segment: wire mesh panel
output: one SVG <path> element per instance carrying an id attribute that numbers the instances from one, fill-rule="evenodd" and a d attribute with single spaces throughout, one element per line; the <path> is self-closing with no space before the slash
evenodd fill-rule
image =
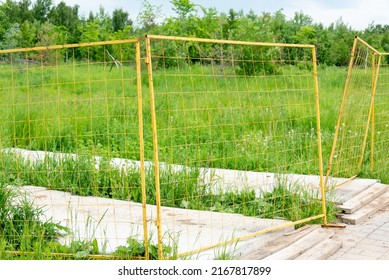
<path id="1" fill-rule="evenodd" d="M 388 152 L 389 140 L 389 53 L 381 54 L 380 65 L 376 84 L 374 102 L 374 112 L 372 124 L 373 140 L 371 155 L 371 167 L 373 175 L 384 183 L 389 183 L 389 156 Z"/>
<path id="2" fill-rule="evenodd" d="M 78 257 L 115 252 L 120 245 L 126 247 L 128 239 L 141 240 L 148 235 L 144 217 L 145 204 L 143 163 L 142 120 L 140 82 L 140 59 L 139 42 L 135 40 L 118 41 L 0 51 L 0 104 L 1 108 L 0 129 L 0 164 L 1 196 L 0 235 L 9 251 L 41 253 L 41 257 L 50 253 L 66 253 Z M 59 234 L 63 234 L 58 243 Z M 145 256 L 144 251 L 139 257 Z"/>
<path id="3" fill-rule="evenodd" d="M 318 94 L 317 90 L 315 50 L 313 46 L 269 44 L 157 36 L 151 35 L 146 39 L 151 111 L 153 129 L 157 206 L 171 207 L 161 209 L 158 216 L 160 243 L 165 235 L 161 232 L 181 232 L 176 241 L 184 247 L 180 252 L 198 252 L 225 241 L 254 235 L 296 223 L 323 218 L 325 210 L 317 199 L 320 194 L 321 163 Z M 206 224 L 215 224 L 214 230 L 206 231 Z M 195 243 L 199 249 L 193 251 Z"/>
<path id="4" fill-rule="evenodd" d="M 327 187 L 331 187 L 330 176 L 349 178 L 357 176 L 361 171 L 364 164 L 368 163 L 368 153 L 366 153 L 367 142 L 371 140 L 368 134 L 369 130 L 373 107 L 375 86 L 379 65 L 380 57 L 377 51 L 376 51 L 357 36 L 354 41 L 346 83 L 335 134 L 333 146 L 327 171 L 326 183 Z"/>

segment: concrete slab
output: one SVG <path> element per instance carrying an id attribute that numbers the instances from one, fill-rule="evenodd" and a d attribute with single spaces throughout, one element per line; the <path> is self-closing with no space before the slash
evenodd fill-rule
<path id="1" fill-rule="evenodd" d="M 274 187 L 282 183 L 289 186 L 298 185 L 311 189 L 319 194 L 320 178 L 316 175 L 282 174 L 263 172 L 246 171 L 211 168 L 199 168 L 199 183 L 210 186 L 210 190 L 215 193 L 223 191 L 240 191 L 250 189 L 254 190 L 258 197 L 264 193 L 272 191 Z M 12 153 L 25 159 L 33 163 L 44 160 L 47 157 L 62 159 L 67 158 L 76 159 L 77 154 L 57 153 L 41 151 L 34 151 L 16 148 L 1 150 L 7 153 Z M 110 162 L 111 166 L 125 171 L 139 169 L 140 165 L 139 161 L 120 158 L 113 158 Z M 160 163 L 160 170 L 169 170 L 173 172 L 179 172 L 185 170 L 191 170 L 192 168 L 183 165 Z M 96 161 L 95 166 L 97 170 L 102 157 L 94 156 Z M 145 162 L 145 168 L 152 168 L 153 162 Z M 336 184 L 338 179 L 332 179 Z"/>
<path id="2" fill-rule="evenodd" d="M 217 193 L 228 191 L 240 191 L 249 189 L 253 189 L 258 197 L 264 193 L 271 191 L 279 182 L 288 180 L 289 184 L 298 183 L 312 185 L 313 189 L 318 189 L 319 183 L 319 176 L 309 176 L 290 174 L 279 175 L 274 173 L 233 170 L 212 168 L 199 168 L 199 184 L 203 184 L 209 186 L 210 192 Z M 46 157 L 62 159 L 70 158 L 71 159 L 76 159 L 78 155 L 69 153 L 57 153 L 42 151 L 35 151 L 17 148 L 11 148 L 9 149 L 3 149 L 2 152 L 15 155 L 24 159 L 29 162 L 34 163 L 43 161 Z M 138 161 L 120 158 L 113 158 L 110 162 L 111 166 L 124 171 L 131 170 L 136 170 L 140 168 L 140 162 Z M 160 171 L 168 170 L 172 172 L 180 172 L 184 170 L 191 170 L 192 168 L 186 166 L 174 164 L 167 164 L 162 162 L 159 167 Z M 98 169 L 101 159 L 99 156 L 95 156 L 95 168 Z M 146 169 L 153 167 L 153 162 L 146 161 L 145 164 Z"/>
<path id="3" fill-rule="evenodd" d="M 209 185 L 211 192 L 216 193 L 231 191 L 254 190 L 258 198 L 264 193 L 272 191 L 275 187 L 281 183 L 288 186 L 302 186 L 306 189 L 310 189 L 315 197 L 321 198 L 320 185 L 320 177 L 316 175 L 286 174 L 281 174 L 266 172 L 259 172 L 234 170 L 211 168 L 199 168 L 199 184 Z M 341 204 L 350 199 L 372 185 L 379 182 L 378 180 L 370 179 L 355 179 L 347 182 L 347 178 L 329 178 L 328 187 L 341 185 L 335 189 L 335 197 L 332 199 Z M 56 153 L 41 151 L 34 151 L 22 149 L 11 148 L 2 150 L 3 152 L 10 153 L 20 156 L 32 163 L 43 160 L 48 156 L 53 158 L 58 157 L 59 159 L 68 157 L 72 158 L 76 158 L 77 154 Z M 111 166 L 126 171 L 139 169 L 140 163 L 138 161 L 120 158 L 113 158 L 110 162 Z M 160 163 L 160 170 L 169 170 L 175 172 L 179 172 L 185 170 L 191 170 L 192 168 L 183 165 Z M 98 170 L 101 157 L 95 156 L 96 162 L 95 166 Z M 153 162 L 145 162 L 145 168 L 152 168 Z"/>
<path id="4" fill-rule="evenodd" d="M 319 190 L 320 182 L 320 177 L 316 175 L 281 174 L 266 172 L 242 171 L 237 170 L 219 169 L 215 168 L 207 169 L 202 168 L 200 174 L 200 183 L 212 186 L 214 193 L 221 190 L 226 191 L 241 191 L 245 189 L 254 190 L 258 198 L 265 192 L 271 192 L 277 185 L 297 186 L 297 185 L 306 187 L 315 191 Z"/>
<path id="5" fill-rule="evenodd" d="M 128 237 L 133 237 L 139 240 L 143 240 L 142 205 L 137 203 L 104 198 L 76 196 L 66 192 L 48 190 L 42 187 L 28 186 L 20 188 L 20 192 L 25 192 L 35 205 L 43 207 L 45 216 L 71 229 L 74 234 L 61 241 L 68 243 L 74 240 L 91 240 L 96 238 L 99 243 L 99 247 L 107 253 L 114 251 L 120 245 L 125 245 Z M 163 241 L 164 245 L 177 246 L 178 254 L 210 246 L 236 238 L 252 234 L 265 229 L 287 224 L 287 221 L 279 220 L 261 219 L 234 214 L 190 210 L 166 207 L 162 207 L 162 221 Z M 219 254 L 224 253 L 235 255 L 247 254 L 261 246 L 277 238 L 286 232 L 293 230 L 293 227 L 288 227 L 282 230 L 271 232 L 248 240 L 221 246 L 200 253 L 196 253 L 190 258 L 199 259 L 212 259 L 217 258 Z M 151 237 L 151 242 L 156 243 L 157 239 L 157 228 L 155 224 L 156 214 L 156 207 L 148 204 L 146 208 L 149 233 Z"/>

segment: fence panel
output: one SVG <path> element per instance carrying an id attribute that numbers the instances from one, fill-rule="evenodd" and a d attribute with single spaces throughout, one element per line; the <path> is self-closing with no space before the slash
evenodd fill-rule
<path id="1" fill-rule="evenodd" d="M 146 216 L 145 178 L 143 148 L 143 125 L 140 74 L 140 48 L 138 40 L 125 40 L 60 46 L 39 47 L 28 49 L 0 50 L 0 104 L 1 108 L 0 129 L 0 166 L 1 196 L 0 235 L 8 252 L 28 255 L 33 252 L 39 258 L 52 256 L 63 257 L 87 257 L 115 252 L 123 257 L 150 257 L 143 251 L 134 256 L 122 255 L 125 248 L 118 251 L 119 246 L 129 247 L 138 239 L 140 247 L 145 242 L 146 253 L 148 238 Z M 59 233 L 64 233 L 59 242 L 54 242 Z"/>
<path id="2" fill-rule="evenodd" d="M 331 183 L 331 177 L 337 178 L 337 185 L 341 184 L 358 175 L 368 160 L 367 145 L 371 146 L 371 139 L 369 132 L 371 118 L 373 111 L 375 85 L 380 63 L 380 57 L 378 52 L 358 37 L 356 37 L 353 45 L 344 92 L 335 133 L 333 145 L 327 170 L 326 182 L 326 186 L 330 188 L 336 186 Z M 344 178 L 342 181 L 338 178 Z"/>
<path id="3" fill-rule="evenodd" d="M 175 239 L 179 247 L 178 256 L 199 254 L 218 245 L 236 241 L 288 226 L 325 218 L 324 196 L 321 187 L 321 153 L 319 113 L 315 50 L 312 45 L 292 45 L 225 41 L 149 35 L 146 39 L 147 56 L 154 151 L 156 203 L 159 210 L 157 220 L 160 252 L 168 234 L 182 232 Z M 215 225 L 208 230 L 207 225 Z M 318 197 L 324 198 L 320 203 Z"/>
<path id="4" fill-rule="evenodd" d="M 376 83 L 374 102 L 374 111 L 372 125 L 372 129 L 373 141 L 370 159 L 372 160 L 370 164 L 372 176 L 379 179 L 384 183 L 389 183 L 389 156 L 388 152 L 389 140 L 389 71 L 389 53 L 381 53 L 380 66 Z"/>
<path id="5" fill-rule="evenodd" d="M 389 182 L 389 164 L 387 150 L 389 135 L 388 129 L 389 125 L 388 112 L 389 97 L 388 90 L 388 54 L 379 52 L 360 38 L 356 37 L 351 54 L 350 63 L 337 125 L 325 183 L 327 187 L 334 187 L 358 176 L 378 179 L 385 183 Z M 337 179 L 337 184 L 331 184 L 331 179 L 343 177 L 343 180 Z"/>
<path id="6" fill-rule="evenodd" d="M 146 42 L 148 77 L 141 77 L 140 45 L 137 40 L 106 42 L 0 51 L 0 87 L 2 116 L 0 120 L 1 176 L 1 191 L 12 198 L 4 201 L 0 221 L 5 230 L 0 234 L 7 241 L 7 252 L 64 257 L 137 258 L 200 257 L 219 258 L 235 250 L 234 244 L 259 235 L 312 221 L 326 223 L 326 212 L 322 173 L 320 125 L 315 49 L 313 45 L 291 45 L 148 36 Z M 57 223 L 70 229 L 58 243 L 40 243 L 36 237 L 43 232 L 31 233 L 30 229 L 49 227 L 54 235 L 43 238 L 49 242 L 62 229 Z M 141 81 L 149 86 L 150 96 L 142 96 Z M 41 212 L 26 216 L 32 206 L 42 206 Z M 41 223 L 46 217 L 50 223 Z"/>

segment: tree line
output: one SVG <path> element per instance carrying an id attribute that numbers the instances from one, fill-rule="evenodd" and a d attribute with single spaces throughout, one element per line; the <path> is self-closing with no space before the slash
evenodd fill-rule
<path id="1" fill-rule="evenodd" d="M 259 14 L 252 10 L 247 13 L 231 9 L 226 13 L 217 11 L 217 9 L 204 7 L 190 0 L 170 0 L 174 14 L 166 17 L 161 16 L 161 6 L 154 5 L 146 0 L 143 1 L 142 8 L 137 17 L 133 19 L 129 17 L 129 12 L 122 9 L 116 9 L 111 13 L 107 13 L 101 5 L 97 13 L 89 12 L 89 16 L 81 15 L 78 5 L 70 6 L 61 1 L 57 6 L 52 0 L 23 0 L 17 1 L 7 0 L 0 3 L 0 49 L 9 49 L 51 45 L 125 39 L 140 37 L 146 34 L 160 34 L 174 36 L 183 36 L 218 39 L 288 43 L 313 44 L 317 45 L 317 59 L 320 64 L 342 66 L 347 65 L 354 36 L 360 36 L 381 51 L 389 52 L 389 25 L 383 25 L 371 23 L 363 30 L 355 30 L 345 23 L 341 18 L 328 26 L 313 21 L 312 17 L 301 12 L 296 12 L 292 18 L 287 18 L 282 9 L 273 13 L 263 12 Z"/>

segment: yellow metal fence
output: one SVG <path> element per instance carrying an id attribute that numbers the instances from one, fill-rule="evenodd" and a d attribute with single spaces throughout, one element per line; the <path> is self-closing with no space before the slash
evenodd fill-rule
<path id="1" fill-rule="evenodd" d="M 389 53 L 380 53 L 380 66 L 376 81 L 375 88 L 374 106 L 372 114 L 372 140 L 370 156 L 370 172 L 373 177 L 381 179 L 382 182 L 389 183 L 389 155 L 387 151 L 389 139 L 389 65 Z"/>
<path id="2" fill-rule="evenodd" d="M 251 237 L 313 221 L 327 223 L 322 164 L 319 102 L 315 47 L 310 45 L 275 44 L 158 36 L 148 35 L 146 39 L 145 58 L 139 40 L 117 41 L 0 51 L 0 92 L 2 116 L 0 120 L 1 176 L 2 191 L 10 190 L 25 194 L 32 203 L 42 207 L 45 216 L 72 230 L 59 240 L 72 248 L 43 251 L 52 255 L 109 258 L 194 258 L 209 254 L 216 258 L 220 247 L 228 248 Z M 37 254 L 34 242 L 22 245 L 16 241 L 24 232 L 2 230 L 1 236 L 11 240 L 7 251 Z M 2 214 L 0 221 L 4 226 L 16 216 Z M 7 206 L 24 205 L 22 201 Z"/>
<path id="3" fill-rule="evenodd" d="M 387 152 L 388 130 L 388 92 L 387 88 L 388 82 L 387 63 L 388 65 L 388 54 L 380 52 L 371 46 L 359 37 L 355 37 L 351 55 L 345 87 L 334 139 L 333 146 L 327 170 L 326 183 L 326 187 L 330 188 L 335 186 L 331 186 L 331 177 L 344 177 L 343 182 L 347 182 L 351 178 L 368 176 L 382 180 L 384 182 L 388 182 L 388 175 L 389 167 Z"/>
<path id="4" fill-rule="evenodd" d="M 3 201 L 1 217 L 0 236 L 7 241 L 6 250 L 11 251 L 40 253 L 39 258 L 54 252 L 57 256 L 98 255 L 114 252 L 119 245 L 125 245 L 130 234 L 144 240 L 147 255 L 148 236 L 146 214 L 146 199 L 143 142 L 143 127 L 140 60 L 140 44 L 138 40 L 117 41 L 30 48 L 30 49 L 0 50 L 0 105 L 1 109 L 0 128 L 1 188 Z M 68 249 L 54 247 L 37 250 L 41 234 L 47 234 L 49 224 L 53 224 L 51 236 L 46 236 L 46 241 L 58 241 L 67 245 Z M 58 234 L 63 232 L 57 223 L 69 229 L 65 236 L 57 240 Z M 27 215 L 30 203 L 36 207 L 35 214 Z M 131 209 L 139 206 L 142 210 L 135 213 Z M 134 204 L 114 202 L 119 201 L 133 201 Z M 98 201 L 93 197 L 101 197 L 106 200 Z M 129 223 L 135 226 L 130 233 Z M 14 197 L 23 198 L 16 203 Z"/>
<path id="5" fill-rule="evenodd" d="M 193 255 L 220 245 L 239 241 L 274 230 L 316 219 L 325 219 L 325 205 L 322 184 L 320 126 L 315 53 L 315 46 L 243 42 L 148 35 L 146 41 L 152 126 L 154 149 L 155 182 L 158 206 L 173 207 L 180 209 L 172 214 L 170 209 L 161 209 L 157 220 L 159 244 L 163 244 L 164 232 L 197 232 L 200 249 L 190 245 L 185 247 L 188 251 L 179 251 L 179 256 Z M 234 219 L 225 214 L 218 213 L 233 213 L 245 215 L 246 219 Z M 306 216 L 298 215 L 299 209 L 315 209 Z M 214 226 L 213 233 L 207 234 L 204 222 Z M 176 239 L 189 239 L 188 243 L 193 242 L 193 235 L 182 235 Z M 218 232 L 234 232 L 236 236 L 227 236 Z M 245 223 L 247 230 L 238 231 Z"/>

